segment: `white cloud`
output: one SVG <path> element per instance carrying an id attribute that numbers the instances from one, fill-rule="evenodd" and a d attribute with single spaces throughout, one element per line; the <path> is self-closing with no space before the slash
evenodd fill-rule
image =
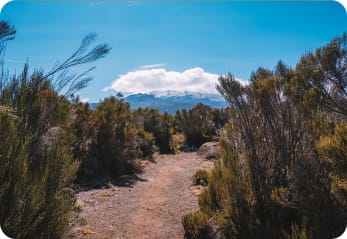
<path id="1" fill-rule="evenodd" d="M 82 96 L 79 100 L 81 101 L 79 102 L 86 103 L 90 101 L 90 99 L 88 98 L 84 98 Z"/>
<path id="2" fill-rule="evenodd" d="M 155 91 L 159 92 L 164 91 L 183 91 L 199 93 L 217 94 L 215 87 L 218 81 L 219 75 L 207 72 L 203 69 L 198 67 L 188 69 L 182 72 L 170 71 L 162 68 L 158 69 L 143 69 L 130 72 L 124 75 L 120 75 L 110 86 L 103 89 L 103 91 L 112 90 L 117 92 L 130 93 L 149 93 Z M 240 80 L 242 84 L 244 82 Z"/>
<path id="3" fill-rule="evenodd" d="M 154 64 L 152 65 L 148 65 L 142 66 L 140 70 L 129 72 L 125 75 L 121 75 L 109 86 L 102 90 L 104 91 L 111 90 L 118 92 L 129 93 L 149 93 L 154 91 L 158 92 L 165 91 L 191 92 L 200 93 L 217 94 L 215 87 L 218 81 L 219 75 L 207 72 L 203 69 L 198 67 L 188 69 L 182 72 L 173 71 L 169 71 L 163 68 L 147 69 L 157 66 L 162 66 L 162 64 Z M 246 82 L 238 79 L 243 85 Z"/>
<path id="4" fill-rule="evenodd" d="M 141 69 L 151 69 L 158 68 L 162 68 L 166 65 L 164 64 L 161 63 L 157 64 L 153 64 L 145 65 L 138 67 Z"/>

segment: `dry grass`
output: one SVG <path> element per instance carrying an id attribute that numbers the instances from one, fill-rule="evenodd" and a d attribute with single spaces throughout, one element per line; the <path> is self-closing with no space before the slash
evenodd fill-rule
<path id="1" fill-rule="evenodd" d="M 104 191 L 99 194 L 104 197 L 108 197 L 112 195 L 107 191 Z"/>
<path id="2" fill-rule="evenodd" d="M 195 186 L 190 186 L 189 188 L 193 195 L 196 196 L 198 196 L 207 188 L 200 185 L 195 185 L 197 186 L 193 185 Z"/>
<path id="3" fill-rule="evenodd" d="M 182 144 L 183 145 L 185 141 L 185 137 L 184 134 L 180 133 L 177 133 L 172 136 L 173 147 L 176 153 L 180 152 L 180 148 Z"/>
<path id="4" fill-rule="evenodd" d="M 74 208 L 76 211 L 81 211 L 82 210 L 84 206 L 84 202 L 82 200 L 78 199 L 77 199 L 75 203 Z"/>
<path id="5" fill-rule="evenodd" d="M 91 234 L 95 233 L 88 228 L 82 228 L 81 227 L 80 232 L 85 235 L 90 234 Z"/>

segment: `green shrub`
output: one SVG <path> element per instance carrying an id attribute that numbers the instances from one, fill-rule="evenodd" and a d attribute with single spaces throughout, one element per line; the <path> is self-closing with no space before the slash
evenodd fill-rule
<path id="1" fill-rule="evenodd" d="M 209 179 L 209 175 L 208 171 L 207 171 L 203 169 L 198 169 L 194 175 L 193 176 L 193 185 L 198 185 L 207 186 Z"/>
<path id="2" fill-rule="evenodd" d="M 174 122 L 173 116 L 167 113 L 159 114 L 158 109 L 147 109 L 143 110 L 140 110 L 136 112 L 143 117 L 143 126 L 145 131 L 153 134 L 155 140 L 155 144 L 159 149 L 160 153 L 173 153 L 174 151 L 172 139 L 173 131 L 173 120 Z"/>
<path id="3" fill-rule="evenodd" d="M 197 105 L 188 111 L 184 109 L 176 112 L 175 119 L 175 123 L 176 127 L 179 132 L 183 132 L 185 137 L 185 145 L 196 148 L 200 147 L 203 143 L 207 142 L 212 141 L 218 136 L 217 133 L 225 124 L 228 120 L 229 113 L 229 109 L 215 109 L 201 103 L 198 103 Z"/>
<path id="4" fill-rule="evenodd" d="M 68 216 L 73 207 L 75 200 L 75 194 L 71 187 L 79 165 L 73 156 L 71 144 L 75 141 L 74 131 L 72 125 L 72 113 L 71 105 L 67 97 L 86 86 L 92 77 L 86 77 L 86 71 L 80 75 L 67 75 L 69 67 L 91 62 L 105 56 L 110 49 L 105 45 L 98 45 L 90 51 L 86 50 L 96 36 L 91 34 L 84 38 L 78 50 L 69 58 L 61 64 L 56 65 L 49 73 L 37 70 L 30 74 L 28 64 L 25 65 L 22 74 L 7 79 L 6 74 L 0 74 L 0 223 L 3 231 L 12 238 L 20 239 L 43 238 L 61 238 L 68 227 Z M 14 38 L 15 30 L 6 23 L 0 21 L 0 52 L 2 56 L 6 41 Z M 65 96 L 60 96 L 58 92 L 66 88 Z M 53 78 L 59 72 L 63 72 L 59 77 Z"/>
<path id="5" fill-rule="evenodd" d="M 100 103 L 97 108 L 93 113 L 96 121 L 97 132 L 96 137 L 96 147 L 98 151 L 98 161 L 99 167 L 110 171 L 115 176 L 127 173 L 131 173 L 135 168 L 134 162 L 140 155 L 140 151 L 138 141 L 138 130 L 132 120 L 132 116 L 130 112 L 130 105 L 121 99 L 114 97 L 109 97 Z"/>
<path id="6" fill-rule="evenodd" d="M 299 227 L 295 222 L 293 225 L 292 223 L 290 234 L 286 236 L 288 237 L 285 239 L 307 239 L 309 238 L 306 231 L 305 227 Z"/>
<path id="7" fill-rule="evenodd" d="M 347 129 L 346 119 L 347 111 L 347 92 L 345 91 L 346 81 L 347 68 L 341 63 L 347 58 L 347 33 L 340 38 L 333 39 L 328 45 L 318 49 L 315 53 L 304 54 L 293 71 L 279 61 L 274 71 L 262 68 L 251 74 L 249 85 L 243 85 L 230 74 L 219 78 L 217 89 L 231 105 L 231 116 L 228 122 L 220 132 L 221 151 L 215 167 L 210 174 L 208 187 L 199 197 L 200 211 L 195 215 L 189 215 L 185 222 L 188 235 L 196 238 L 201 236 L 200 228 L 204 228 L 206 217 L 214 219 L 214 226 L 219 226 L 221 238 L 251 239 L 323 239 L 336 237 L 345 229 L 347 217 L 346 205 L 347 185 L 346 181 Z"/>
<path id="8" fill-rule="evenodd" d="M 152 158 L 153 155 L 155 150 L 155 139 L 152 133 L 147 132 L 143 130 L 140 130 L 138 134 L 140 142 L 139 142 L 141 153 L 142 151 L 142 158 Z"/>
<path id="9" fill-rule="evenodd" d="M 212 230 L 211 229 L 207 224 L 208 219 L 205 215 L 198 212 L 193 212 L 195 213 L 190 213 L 184 216 L 182 221 L 185 232 L 185 238 L 188 239 L 204 239 L 213 238 L 208 235 L 210 235 Z"/>
<path id="10" fill-rule="evenodd" d="M 36 82 L 37 77 L 27 79 L 28 88 L 21 88 L 27 95 L 19 95 L 15 97 L 23 97 L 23 103 L 32 101 L 32 105 L 18 105 L 12 108 L 16 117 L 1 113 L 0 120 L 0 151 L 1 159 L 0 176 L 2 180 L 0 184 L 1 189 L 0 196 L 0 216 L 1 224 L 5 233 L 14 238 L 60 238 L 63 234 L 67 227 L 68 214 L 72 208 L 75 198 L 74 192 L 69 188 L 74 179 L 78 164 L 73 158 L 69 143 L 73 140 L 68 118 L 63 116 L 69 111 L 69 107 L 65 99 L 58 97 L 54 92 L 47 89 L 44 97 L 42 91 L 34 92 L 40 88 L 50 87 L 44 80 L 40 83 Z M 54 113 L 46 104 L 48 103 L 56 109 Z M 49 91 L 52 95 L 46 95 Z M 28 89 L 33 90 L 28 93 Z M 27 112 L 23 112 L 24 107 Z"/>

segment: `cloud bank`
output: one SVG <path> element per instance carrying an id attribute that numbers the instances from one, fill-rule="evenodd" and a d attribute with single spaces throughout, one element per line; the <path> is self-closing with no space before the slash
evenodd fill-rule
<path id="1" fill-rule="evenodd" d="M 164 91 L 172 91 L 201 93 L 212 94 L 218 94 L 215 88 L 218 81 L 219 75 L 206 72 L 202 68 L 196 67 L 194 68 L 188 69 L 182 72 L 170 71 L 162 68 L 158 69 L 142 69 L 130 72 L 124 75 L 120 75 L 109 87 L 107 87 L 102 91 L 112 90 L 125 93 L 149 93 L 155 91 L 159 92 Z"/>

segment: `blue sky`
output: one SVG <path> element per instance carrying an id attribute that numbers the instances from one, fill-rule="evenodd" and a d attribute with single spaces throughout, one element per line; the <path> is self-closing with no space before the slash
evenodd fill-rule
<path id="1" fill-rule="evenodd" d="M 98 34 L 98 42 L 110 44 L 112 52 L 105 58 L 92 64 L 98 67 L 92 73 L 94 79 L 87 88 L 80 92 L 81 97 L 96 101 L 115 92 L 110 89 L 132 92 L 167 89 L 180 90 L 187 88 L 212 93 L 215 79 L 218 75 L 230 72 L 242 80 L 247 80 L 252 72 L 260 66 L 272 69 L 279 59 L 294 67 L 301 55 L 327 43 L 333 38 L 347 31 L 347 17 L 345 9 L 339 4 L 333 1 L 307 2 L 277 2 L 193 1 L 189 2 L 131 1 L 36 1 L 13 1 L 6 5 L 1 12 L 1 19 L 8 21 L 17 28 L 16 39 L 9 43 L 6 54 L 8 67 L 13 71 L 20 72 L 27 59 L 31 70 L 38 68 L 48 70 L 58 61 L 63 61 L 76 49 L 84 36 L 92 31 Z M 79 67 L 76 71 L 83 70 Z"/>

